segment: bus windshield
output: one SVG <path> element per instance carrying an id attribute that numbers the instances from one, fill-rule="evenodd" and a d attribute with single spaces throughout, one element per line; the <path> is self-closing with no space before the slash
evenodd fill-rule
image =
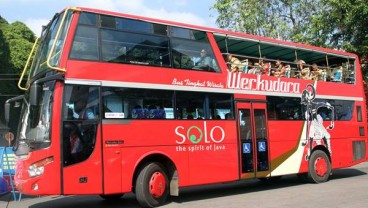
<path id="1" fill-rule="evenodd" d="M 46 27 L 42 32 L 40 44 L 36 53 L 35 58 L 31 67 L 30 79 L 36 75 L 41 72 L 45 71 L 48 67 L 47 62 L 47 58 L 50 56 L 49 64 L 52 66 L 59 66 L 61 57 L 62 51 L 64 47 L 65 39 L 70 23 L 72 15 L 72 12 L 68 12 L 70 13 L 66 14 L 64 22 L 63 21 L 64 13 L 56 14 L 53 19 Z M 55 43 L 54 49 L 51 51 L 52 47 Z"/>
<path id="2" fill-rule="evenodd" d="M 43 148 L 50 144 L 50 133 L 51 111 L 51 107 L 53 103 L 53 93 L 54 89 L 55 81 L 44 82 L 40 96 L 38 96 L 37 105 L 30 105 L 27 100 L 29 100 L 29 96 L 27 94 L 23 105 L 21 122 L 22 122 L 19 136 L 19 140 L 27 140 L 27 142 L 33 149 L 37 149 L 36 144 L 42 145 L 38 148 Z"/>

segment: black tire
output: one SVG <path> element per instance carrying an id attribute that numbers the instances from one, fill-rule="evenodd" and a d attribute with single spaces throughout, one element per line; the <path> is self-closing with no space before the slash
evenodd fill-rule
<path id="1" fill-rule="evenodd" d="M 329 177 L 331 173 L 331 164 L 329 159 L 326 153 L 320 150 L 315 150 L 312 154 L 309 160 L 309 166 L 308 177 L 311 183 L 322 183 L 328 181 Z"/>
<path id="2" fill-rule="evenodd" d="M 105 195 L 101 194 L 100 197 L 108 201 L 115 201 L 120 199 L 124 194 L 111 194 Z"/>
<path id="3" fill-rule="evenodd" d="M 169 191 L 169 183 L 168 179 L 167 174 L 159 163 L 149 163 L 141 169 L 138 175 L 135 186 L 135 192 L 137 200 L 142 207 L 156 207 L 164 204 L 168 195 Z"/>

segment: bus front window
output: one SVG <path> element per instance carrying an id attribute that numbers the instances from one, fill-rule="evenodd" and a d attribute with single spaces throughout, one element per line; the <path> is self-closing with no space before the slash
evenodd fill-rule
<path id="1" fill-rule="evenodd" d="M 68 31 L 72 16 L 73 12 L 68 12 L 64 21 L 63 20 L 64 13 L 59 14 L 55 15 L 54 19 L 50 22 L 42 32 L 41 37 L 41 41 L 37 51 L 35 55 L 35 58 L 31 67 L 30 79 L 31 78 L 39 73 L 44 71 L 48 68 L 47 63 L 47 59 L 50 55 L 50 64 L 55 67 L 59 65 L 63 47 L 65 42 L 65 38 Z M 55 44 L 53 51 L 51 51 L 52 47 Z"/>
<path id="2" fill-rule="evenodd" d="M 42 87 L 42 91 L 37 101 L 37 105 L 30 105 L 27 100 L 30 96 L 26 96 L 26 100 L 23 105 L 22 116 L 22 125 L 20 128 L 19 141 L 25 141 L 33 149 L 40 149 L 46 147 L 50 145 L 50 131 L 51 113 L 51 109 L 53 101 L 53 93 L 54 89 L 55 81 L 50 81 L 44 83 Z"/>

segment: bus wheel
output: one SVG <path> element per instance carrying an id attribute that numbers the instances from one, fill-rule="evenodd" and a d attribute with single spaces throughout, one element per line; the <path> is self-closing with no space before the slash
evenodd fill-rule
<path id="1" fill-rule="evenodd" d="M 106 194 L 108 195 L 101 194 L 100 197 L 108 201 L 113 201 L 118 200 L 125 194 Z"/>
<path id="2" fill-rule="evenodd" d="M 168 195 L 169 191 L 169 185 L 168 178 L 166 173 L 159 163 L 149 163 L 144 167 L 140 171 L 137 178 L 135 186 L 135 192 L 137 200 L 142 207 L 156 207 L 164 204 Z"/>
<path id="3" fill-rule="evenodd" d="M 312 154 L 309 161 L 309 170 L 308 175 L 311 182 L 318 183 L 326 182 L 328 179 L 331 172 L 331 164 L 329 159 L 325 152 L 324 152 L 320 150 L 315 150 Z"/>

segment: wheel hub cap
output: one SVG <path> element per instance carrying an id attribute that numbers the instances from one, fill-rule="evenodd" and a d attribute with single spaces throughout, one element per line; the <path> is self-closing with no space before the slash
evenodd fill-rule
<path id="1" fill-rule="evenodd" d="M 315 163 L 315 170 L 317 175 L 323 177 L 321 176 L 325 176 L 327 172 L 327 163 L 325 159 L 323 158 L 318 158 Z"/>
<path id="2" fill-rule="evenodd" d="M 166 186 L 166 182 L 165 178 L 163 174 L 159 172 L 155 172 L 152 176 L 150 181 L 149 184 L 150 188 L 150 192 L 154 197 L 158 198 L 162 196 L 164 194 Z"/>

